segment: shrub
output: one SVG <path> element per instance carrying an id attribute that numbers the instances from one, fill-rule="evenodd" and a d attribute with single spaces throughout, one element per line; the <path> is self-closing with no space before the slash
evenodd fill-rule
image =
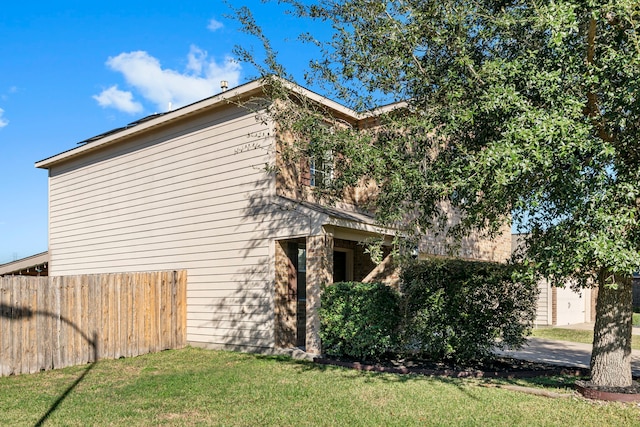
<path id="1" fill-rule="evenodd" d="M 398 329 L 400 322 L 399 295 L 397 291 L 381 283 L 340 282 L 326 287 L 321 298 L 320 320 L 321 324 L 320 333 L 324 353 L 330 356 L 357 358 L 363 360 L 375 359 L 396 346 Z"/>
<path id="2" fill-rule="evenodd" d="M 405 349 L 411 350 L 435 360 L 453 359 L 458 362 L 480 359 L 490 354 L 492 348 L 518 348 L 523 345 L 532 325 L 535 315 L 538 288 L 534 280 L 524 280 L 517 266 L 485 262 L 444 259 L 433 259 L 418 262 L 405 268 L 401 278 L 401 289 L 403 296 L 404 335 L 403 340 Z"/>

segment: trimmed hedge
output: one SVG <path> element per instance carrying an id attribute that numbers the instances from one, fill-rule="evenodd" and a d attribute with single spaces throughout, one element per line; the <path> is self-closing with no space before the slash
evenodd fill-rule
<path id="1" fill-rule="evenodd" d="M 401 277 L 401 293 L 381 283 L 342 282 L 327 286 L 322 295 L 320 316 L 323 351 L 327 356 L 356 358 L 362 360 L 374 360 L 389 352 L 424 357 L 434 361 L 452 360 L 461 363 L 489 356 L 493 348 L 519 348 L 525 343 L 535 318 L 538 290 L 535 280 L 525 280 L 520 267 L 505 264 L 448 259 L 431 259 L 412 263 L 405 267 Z"/>
<path id="2" fill-rule="evenodd" d="M 400 322 L 399 295 L 397 291 L 383 284 L 379 283 L 340 282 L 326 287 L 322 293 L 320 315 L 321 323 L 320 334 L 324 353 L 329 356 L 350 357 L 365 360 L 377 359 L 386 352 L 396 347 Z"/>
<path id="3" fill-rule="evenodd" d="M 414 263 L 403 270 L 401 284 L 405 350 L 416 352 L 434 360 L 452 359 L 459 362 L 483 358 L 489 355 L 492 348 L 518 348 L 524 344 L 535 319 L 538 289 L 535 280 L 523 280 L 518 267 L 504 264 L 446 259 L 432 259 Z"/>

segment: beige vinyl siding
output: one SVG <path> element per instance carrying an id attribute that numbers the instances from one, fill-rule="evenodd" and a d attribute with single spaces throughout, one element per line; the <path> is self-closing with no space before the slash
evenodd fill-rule
<path id="1" fill-rule="evenodd" d="M 162 214 L 157 210 L 147 214 L 141 219 L 141 214 L 137 216 L 120 215 L 116 211 L 113 218 L 99 219 L 94 219 L 94 224 L 105 225 L 100 231 L 96 230 L 92 235 L 92 244 L 98 244 L 122 240 L 140 239 L 146 244 L 172 239 L 176 235 L 181 235 L 185 239 L 190 237 L 197 238 L 204 232 L 212 232 L 236 234 L 249 230 L 269 231 L 270 224 L 259 216 L 248 218 L 239 225 L 236 219 L 244 213 L 245 209 L 216 209 L 216 205 L 209 208 L 203 207 L 191 211 L 186 209 L 180 212 L 178 216 L 173 210 L 174 216 L 166 220 L 166 214 Z M 52 227 L 52 229 L 65 234 L 58 242 L 61 249 L 66 246 L 72 247 L 79 241 L 84 241 L 84 227 L 76 220 L 64 227 Z M 127 222 L 130 226 L 135 224 L 135 231 L 124 230 L 118 225 L 123 222 Z M 229 218 L 213 222 L 209 219 L 212 214 Z M 246 201 L 241 202 L 246 206 Z"/>
<path id="2" fill-rule="evenodd" d="M 259 121 L 248 111 L 229 105 L 215 111 L 159 128 L 52 168 L 50 172 L 50 275 L 178 269 L 188 269 L 187 306 L 187 341 L 205 345 L 235 347 L 273 347 L 273 268 L 271 264 L 271 246 L 278 227 L 290 220 L 291 215 L 265 203 L 275 193 L 275 179 L 265 171 L 265 164 L 272 163 L 273 149 L 272 128 Z"/>
<path id="3" fill-rule="evenodd" d="M 544 326 L 551 325 L 552 323 L 551 302 L 552 298 L 551 293 L 551 288 L 547 280 L 540 280 L 538 283 L 539 294 L 538 296 L 536 314 L 535 325 L 540 326 Z"/>

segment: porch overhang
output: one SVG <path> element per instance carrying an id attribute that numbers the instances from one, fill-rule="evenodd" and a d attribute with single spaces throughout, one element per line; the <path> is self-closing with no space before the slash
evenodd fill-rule
<path id="1" fill-rule="evenodd" d="M 361 241 L 375 237 L 379 238 L 381 237 L 389 241 L 395 237 L 402 234 L 402 230 L 398 228 L 385 227 L 377 224 L 374 217 L 370 214 L 353 210 L 346 208 L 325 206 L 305 201 L 295 200 L 282 196 L 278 196 L 278 204 L 285 209 L 291 211 L 295 210 L 311 219 L 310 224 L 309 235 L 317 235 L 321 233 L 323 229 L 328 231 L 330 230 L 339 238 Z"/>
<path id="2" fill-rule="evenodd" d="M 276 266 L 282 266 L 276 269 L 276 335 L 284 338 L 279 341 L 281 345 L 286 345 L 295 335 L 297 344 L 299 338 L 303 336 L 306 352 L 313 354 L 321 353 L 319 309 L 323 287 L 336 281 L 355 280 L 375 280 L 380 276 L 393 274 L 391 255 L 393 251 L 387 246 L 384 261 L 376 266 L 360 243 L 383 240 L 385 246 L 392 244 L 395 237 L 402 234 L 401 230 L 377 225 L 374 216 L 346 208 L 324 206 L 309 202 L 291 199 L 283 196 L 276 196 L 274 203 L 279 210 L 288 212 L 293 220 L 290 224 L 295 231 L 276 242 Z M 305 299 L 302 307 L 299 300 L 294 308 L 289 298 L 294 281 L 297 289 L 299 272 L 294 261 L 281 244 L 295 244 L 293 252 L 299 254 L 300 250 L 304 251 L 305 279 Z M 304 328 L 297 323 L 304 321 Z M 303 225 L 295 228 L 294 223 Z M 336 262 L 342 267 L 336 269 Z M 356 266 L 359 271 L 356 275 Z"/>

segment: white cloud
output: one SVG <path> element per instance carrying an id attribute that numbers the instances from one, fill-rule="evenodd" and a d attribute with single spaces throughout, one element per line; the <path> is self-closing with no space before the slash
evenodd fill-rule
<path id="1" fill-rule="evenodd" d="M 198 75 L 202 72 L 202 68 L 206 62 L 207 52 L 204 51 L 193 45 L 192 44 L 188 57 L 187 70 L 192 72 L 196 75 Z"/>
<path id="2" fill-rule="evenodd" d="M 212 95 L 220 91 L 220 81 L 225 80 L 229 82 L 229 86 L 233 87 L 238 84 L 240 76 L 241 66 L 231 58 L 227 56 L 220 64 L 213 59 L 207 59 L 207 52 L 200 49 L 196 46 L 192 46 L 187 58 L 187 65 L 184 73 L 169 69 L 163 69 L 159 60 L 144 51 L 137 51 L 126 53 L 122 53 L 117 56 L 109 58 L 106 64 L 113 70 L 122 73 L 126 81 L 134 90 L 138 94 L 148 101 L 154 103 L 159 111 L 166 111 L 170 103 L 175 109 Z M 114 108 L 120 108 L 115 104 L 111 104 Z"/>
<path id="3" fill-rule="evenodd" d="M 209 21 L 207 28 L 211 31 L 215 31 L 222 28 L 224 25 L 220 22 L 213 18 Z"/>
<path id="4" fill-rule="evenodd" d="M 104 90 L 98 95 L 94 95 L 93 97 L 101 107 L 111 107 L 131 114 L 141 112 L 143 109 L 142 105 L 138 102 L 133 101 L 133 95 L 131 92 L 119 90 L 116 84 Z"/>
<path id="5" fill-rule="evenodd" d="M 0 109 L 0 128 L 2 128 L 8 125 L 9 121 L 3 118 L 4 111 L 1 107 Z"/>

